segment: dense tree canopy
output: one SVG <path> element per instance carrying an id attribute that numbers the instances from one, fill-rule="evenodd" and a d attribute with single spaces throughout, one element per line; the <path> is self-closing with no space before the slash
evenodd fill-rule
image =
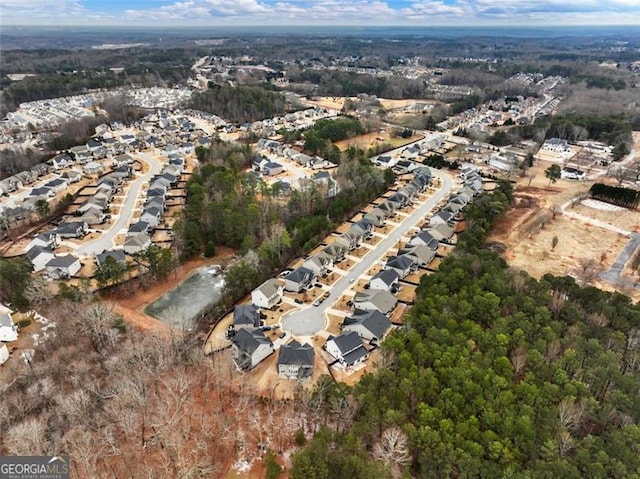
<path id="1" fill-rule="evenodd" d="M 260 86 L 241 85 L 234 87 L 223 85 L 213 85 L 207 91 L 197 93 L 192 97 L 191 106 L 196 109 L 213 113 L 231 122 L 240 123 L 251 122 L 280 115 L 285 112 L 285 97 L 278 92 L 270 91 Z"/>

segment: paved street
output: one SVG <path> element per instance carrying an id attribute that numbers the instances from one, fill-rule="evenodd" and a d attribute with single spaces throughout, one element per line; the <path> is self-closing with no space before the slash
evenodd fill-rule
<path id="1" fill-rule="evenodd" d="M 138 153 L 137 155 L 149 164 L 150 168 L 147 173 L 139 177 L 129 184 L 126 194 L 126 198 L 124 202 L 121 206 L 120 212 L 111 227 L 103 232 L 100 237 L 92 241 L 87 242 L 76 249 L 76 253 L 80 256 L 94 256 L 114 247 L 113 239 L 128 225 L 133 211 L 135 207 L 142 185 L 161 170 L 161 164 L 155 159 L 149 155 L 144 153 Z"/>
<path id="2" fill-rule="evenodd" d="M 607 271 L 600 274 L 600 277 L 606 281 L 611 283 L 635 289 L 639 287 L 639 284 L 635 281 L 621 276 L 623 270 L 628 261 L 630 260 L 640 245 L 640 234 L 636 233 L 630 233 L 631 239 L 625 246 L 618 256 L 615 261 Z"/>
<path id="3" fill-rule="evenodd" d="M 312 335 L 325 328 L 326 319 L 325 313 L 339 298 L 358 278 L 369 270 L 373 264 L 385 255 L 389 250 L 394 248 L 402 236 L 406 235 L 411 229 L 418 225 L 434 206 L 443 198 L 448 196 L 453 186 L 453 181 L 446 173 L 432 169 L 433 176 L 441 179 L 441 186 L 433 195 L 420 205 L 357 263 L 353 266 L 349 272 L 334 284 L 330 289 L 330 297 L 319 306 L 305 305 L 302 310 L 296 310 L 282 319 L 282 328 L 296 336 Z"/>

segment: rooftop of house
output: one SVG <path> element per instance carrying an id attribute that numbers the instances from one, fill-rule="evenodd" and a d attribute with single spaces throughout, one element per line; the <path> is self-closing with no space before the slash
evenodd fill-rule
<path id="1" fill-rule="evenodd" d="M 51 259 L 46 265 L 48 267 L 68 267 L 79 261 L 78 258 L 70 254 L 62 256 L 57 256 Z"/>
<path id="2" fill-rule="evenodd" d="M 313 366 L 315 353 L 313 347 L 306 343 L 302 344 L 296 340 L 292 340 L 290 343 L 281 346 L 277 364 L 280 365 L 296 365 Z"/>

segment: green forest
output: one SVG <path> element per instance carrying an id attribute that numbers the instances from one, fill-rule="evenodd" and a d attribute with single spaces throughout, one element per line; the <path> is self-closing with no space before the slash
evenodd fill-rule
<path id="1" fill-rule="evenodd" d="M 382 345 L 382 367 L 351 389 L 343 385 L 320 383 L 312 398 L 326 417 L 326 424 L 293 460 L 292 477 L 296 479 L 393 477 L 444 478 L 640 478 L 640 308 L 624 295 L 577 285 L 573 278 L 545 276 L 539 281 L 511 267 L 499 256 L 484 247 L 485 233 L 511 203 L 511 187 L 504 182 L 493 195 L 483 194 L 467 211 L 469 226 L 452 255 L 443 261 L 437 274 L 425 276 L 419 286 L 417 302 L 406 319 L 406 326 L 392 334 Z M 335 405 L 345 397 L 353 411 L 349 415 Z"/>
<path id="2" fill-rule="evenodd" d="M 334 119 L 324 119 L 320 120 L 304 132 L 305 143 L 303 148 L 313 154 L 317 154 L 331 161 L 339 161 L 340 157 L 340 150 L 332 143 L 366 133 L 366 129 L 358 119 L 354 117 L 347 116 Z"/>
<path id="3" fill-rule="evenodd" d="M 277 92 L 266 89 L 260 86 L 240 85 L 235 87 L 212 84 L 208 90 L 194 94 L 191 101 L 191 108 L 213 113 L 234 123 L 246 123 L 285 114 L 285 99 L 283 95 Z"/>

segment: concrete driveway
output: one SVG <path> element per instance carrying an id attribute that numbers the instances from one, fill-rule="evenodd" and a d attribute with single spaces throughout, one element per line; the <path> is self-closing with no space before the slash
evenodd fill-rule
<path id="1" fill-rule="evenodd" d="M 319 306 L 304 306 L 302 310 L 294 311 L 282 318 L 282 328 L 295 336 L 305 336 L 312 335 L 325 328 L 326 320 L 325 313 L 339 298 L 360 276 L 364 274 L 391 249 L 395 248 L 399 240 L 420 223 L 434 206 L 444 197 L 448 197 L 453 185 L 453 181 L 446 173 L 432 169 L 433 176 L 441 179 L 441 186 L 431 197 L 421 204 L 358 262 L 339 280 L 329 290 L 331 295 Z"/>
<path id="2" fill-rule="evenodd" d="M 80 256 L 94 256 L 114 247 L 113 240 L 129 223 L 143 184 L 148 181 L 151 177 L 159 173 L 161 169 L 161 163 L 149 155 L 144 153 L 138 153 L 137 156 L 148 163 L 150 167 L 149 172 L 139 177 L 129 184 L 126 194 L 126 198 L 114 222 L 109 229 L 104 231 L 99 238 L 83 244 L 76 249 L 76 253 Z"/>

